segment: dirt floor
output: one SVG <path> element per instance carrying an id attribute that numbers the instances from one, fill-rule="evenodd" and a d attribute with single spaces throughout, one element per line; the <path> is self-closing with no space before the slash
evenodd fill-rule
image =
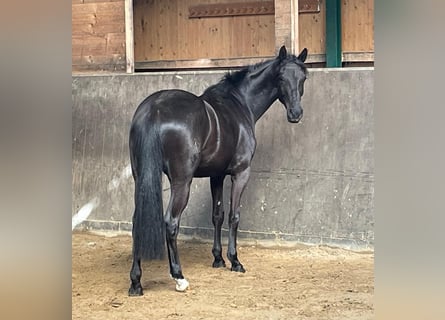
<path id="1" fill-rule="evenodd" d="M 185 293 L 175 292 L 175 282 L 169 277 L 167 260 L 143 263 L 142 285 L 144 289 L 144 297 L 131 297 L 127 295 L 129 284 L 129 272 L 131 264 L 131 236 L 121 236 L 109 237 L 84 233 L 74 233 L 72 237 L 72 319 L 99 319 L 103 320 L 124 319 L 315 319 L 373 319 L 374 276 L 373 271 L 374 253 L 360 253 L 322 246 L 301 246 L 289 248 L 277 247 L 271 248 L 239 242 L 238 257 L 248 272 L 243 274 L 232 272 L 228 268 L 216 269 L 212 268 L 211 244 L 194 241 L 178 241 L 183 273 L 190 283 L 190 287 Z"/>

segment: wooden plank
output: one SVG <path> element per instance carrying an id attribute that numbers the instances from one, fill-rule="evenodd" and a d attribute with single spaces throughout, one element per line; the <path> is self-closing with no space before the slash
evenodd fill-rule
<path id="1" fill-rule="evenodd" d="M 88 69 L 93 69 L 94 65 L 100 66 L 109 65 L 116 65 L 116 69 L 125 70 L 125 61 L 123 55 L 102 55 L 88 56 L 82 55 L 84 56 L 73 56 L 73 66 L 89 65 L 92 66 Z"/>
<path id="2" fill-rule="evenodd" d="M 178 48 L 177 41 L 178 37 L 177 32 L 178 28 L 176 16 L 178 11 L 177 7 L 178 1 L 176 0 L 164 0 L 160 1 L 160 5 L 158 15 L 159 19 L 158 23 L 159 27 L 158 29 L 159 35 L 159 55 L 160 59 L 176 59 L 178 55 Z"/>
<path id="3" fill-rule="evenodd" d="M 84 54 L 92 55 L 99 54 L 99 55 L 108 53 L 113 54 L 125 54 L 125 34 L 119 33 L 110 33 L 104 36 L 93 36 L 86 38 L 79 36 L 72 36 L 72 48 L 81 47 Z"/>
<path id="4" fill-rule="evenodd" d="M 374 0 L 342 0 L 342 47 L 344 51 L 351 52 L 374 52 Z"/>
<path id="5" fill-rule="evenodd" d="M 247 65 L 254 64 L 272 58 L 272 56 L 268 57 L 254 57 L 244 58 L 222 59 L 207 59 L 185 60 L 167 60 L 161 61 L 157 60 L 151 61 L 135 62 L 135 68 L 140 70 L 143 69 L 179 69 L 202 68 L 212 68 L 241 67 Z"/>
<path id="6" fill-rule="evenodd" d="M 276 52 L 283 44 L 287 47 L 291 46 L 291 0 L 280 0 L 275 5 L 275 46 Z"/>
<path id="7" fill-rule="evenodd" d="M 220 59 L 212 59 L 178 60 L 162 60 L 143 61 L 135 62 L 135 70 L 158 70 L 181 69 L 195 69 L 218 68 L 236 68 L 261 62 L 274 57 L 275 56 L 263 56 L 259 57 L 232 58 Z M 326 61 L 324 54 L 309 54 L 306 63 L 321 63 Z"/>
<path id="8" fill-rule="evenodd" d="M 293 0 L 295 1 L 291 1 L 291 40 L 290 53 L 297 55 L 299 54 L 299 27 L 298 20 L 299 22 L 298 4 L 299 0 Z"/>
<path id="9" fill-rule="evenodd" d="M 263 16 L 258 18 L 258 37 L 257 35 L 258 41 L 258 56 L 264 56 L 273 55 L 275 51 L 275 20 L 274 16 Z"/>
<path id="10" fill-rule="evenodd" d="M 325 20 L 326 22 L 325 15 L 326 12 L 325 7 L 325 1 L 323 1 L 320 6 L 320 13 L 305 14 L 299 15 L 299 42 L 300 48 L 308 48 L 309 54 L 325 54 Z"/>
<path id="11" fill-rule="evenodd" d="M 126 69 L 127 73 L 134 73 L 134 42 L 133 19 L 133 0 L 125 0 L 125 43 Z"/>
<path id="12" fill-rule="evenodd" d="M 234 46 L 236 46 L 231 35 L 233 27 L 233 21 L 237 19 L 234 17 L 228 17 L 221 19 L 211 19 L 214 20 L 219 20 L 219 38 L 220 44 L 215 47 L 212 53 L 212 58 L 229 58 L 234 55 L 232 54 Z"/>
<path id="13" fill-rule="evenodd" d="M 104 55 L 106 51 L 106 39 L 103 37 L 90 37 L 87 39 L 81 36 L 72 36 L 72 47 L 73 55 L 77 53 L 82 56 Z"/>
<path id="14" fill-rule="evenodd" d="M 123 17 L 124 11 L 124 0 L 120 0 L 120 1 L 108 3 L 107 2 L 93 3 L 72 4 L 72 20 L 77 20 L 82 18 L 82 16 L 90 14 L 103 15 L 103 16 L 119 14 L 120 13 Z M 122 22 L 123 24 L 123 19 Z"/>
<path id="15" fill-rule="evenodd" d="M 298 0 L 299 13 L 319 13 L 320 11 L 320 0 Z"/>
<path id="16" fill-rule="evenodd" d="M 87 70 L 93 71 L 104 70 L 113 71 L 125 69 L 126 62 L 125 31 L 125 4 L 124 0 L 117 0 L 108 1 L 98 0 L 94 1 L 90 0 L 76 1 L 72 0 L 72 71 Z"/>
<path id="17" fill-rule="evenodd" d="M 75 35 L 89 36 L 90 35 L 104 35 L 110 33 L 125 33 L 125 24 L 118 22 L 113 21 L 109 20 L 99 21 L 93 23 L 88 23 L 77 21 L 72 23 L 72 34 Z"/>
<path id="18" fill-rule="evenodd" d="M 84 3 L 96 3 L 117 2 L 121 2 L 124 0 L 80 0 Z M 74 1 L 76 0 L 72 0 Z"/>
<path id="19" fill-rule="evenodd" d="M 124 0 L 72 0 L 72 4 L 77 4 L 90 3 L 95 3 L 112 2 L 121 2 Z"/>
<path id="20" fill-rule="evenodd" d="M 72 71 L 74 74 L 98 72 L 125 72 L 125 64 L 119 64 L 114 61 L 113 61 L 103 64 L 94 63 L 96 64 L 90 64 L 83 62 L 80 64 L 73 64 L 72 67 Z"/>
<path id="21" fill-rule="evenodd" d="M 322 63 L 326 62 L 326 55 L 324 54 L 308 54 L 307 58 L 305 62 L 306 64 L 317 63 Z"/>
<path id="22" fill-rule="evenodd" d="M 159 1 L 138 2 L 140 1 L 134 3 L 134 18 L 133 16 L 134 24 L 134 49 L 135 61 L 141 61 L 149 59 L 159 59 L 159 9 Z"/>
<path id="23" fill-rule="evenodd" d="M 343 52 L 342 57 L 343 55 L 343 61 L 346 62 L 369 62 L 374 61 L 374 52 Z"/>
<path id="24" fill-rule="evenodd" d="M 81 35 L 92 34 L 90 35 L 122 32 L 122 34 L 125 30 L 124 16 L 125 14 L 124 8 L 124 1 L 109 3 L 77 4 L 72 4 L 72 35 Z"/>
<path id="25" fill-rule="evenodd" d="M 135 61 L 140 60 L 145 60 L 145 49 L 146 45 L 143 36 L 145 33 L 144 31 L 147 26 L 148 21 L 145 21 L 144 16 L 144 7 L 137 2 L 133 4 L 134 8 L 133 13 L 134 40 L 134 51 Z"/>
<path id="26" fill-rule="evenodd" d="M 178 60 L 187 59 L 194 59 L 200 57 L 200 52 L 198 48 L 203 47 L 199 45 L 200 37 L 201 39 L 200 33 L 199 20 L 188 20 L 188 6 L 191 0 L 182 2 L 180 19 L 178 19 L 178 23 L 179 29 L 183 29 L 184 33 L 180 35 L 183 39 L 187 48 L 185 52 L 184 50 L 181 55 L 178 56 Z"/>
<path id="27" fill-rule="evenodd" d="M 75 70 L 74 66 L 84 63 L 93 65 L 95 64 L 100 65 L 110 63 L 118 65 L 125 65 L 125 35 L 120 33 L 116 34 L 109 34 L 104 37 L 90 37 L 86 39 L 82 37 L 73 36 L 72 41 L 72 58 L 73 70 Z"/>
<path id="28" fill-rule="evenodd" d="M 178 11 L 176 17 L 178 29 L 177 38 L 178 44 L 178 48 L 181 48 L 180 53 L 178 51 L 178 57 L 185 56 L 190 56 L 191 52 L 191 45 L 189 37 L 189 28 L 185 21 L 187 19 L 187 15 L 188 1 L 179 1 L 177 8 Z"/>

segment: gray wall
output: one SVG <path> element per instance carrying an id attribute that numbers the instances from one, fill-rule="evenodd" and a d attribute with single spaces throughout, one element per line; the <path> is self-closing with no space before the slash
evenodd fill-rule
<path id="1" fill-rule="evenodd" d="M 287 122 L 284 107 L 277 101 L 257 124 L 256 130 L 258 145 L 252 167 L 252 174 L 247 188 L 243 195 L 240 228 L 240 237 L 259 239 L 275 239 L 336 245 L 354 249 L 373 248 L 374 198 L 373 68 L 355 69 L 310 69 L 303 99 L 304 117 L 301 124 L 291 124 Z M 129 163 L 127 142 L 130 122 L 137 105 L 148 95 L 160 89 L 179 88 L 198 94 L 221 78 L 223 71 L 206 72 L 180 72 L 126 75 L 86 76 L 73 76 L 72 89 L 73 112 L 72 177 L 73 194 L 72 209 L 73 215 L 84 205 L 96 197 L 101 202 L 80 228 L 123 230 L 130 231 L 133 206 L 133 180 L 123 173 Z M 181 219 L 181 233 L 212 238 L 210 189 L 208 179 L 194 179 L 190 201 Z M 230 189 L 230 178 L 226 177 L 225 204 L 227 214 Z M 164 186 L 164 202 L 168 202 L 169 186 L 166 180 Z"/>

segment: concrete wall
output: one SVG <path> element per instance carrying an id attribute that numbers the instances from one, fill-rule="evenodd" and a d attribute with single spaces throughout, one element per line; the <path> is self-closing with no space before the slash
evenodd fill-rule
<path id="1" fill-rule="evenodd" d="M 284 107 L 277 101 L 257 124 L 256 130 L 258 145 L 252 168 L 251 178 L 243 196 L 239 238 L 275 239 L 336 245 L 356 249 L 373 248 L 374 198 L 373 69 L 363 68 L 359 69 L 311 69 L 307 80 L 303 99 L 304 117 L 301 124 L 291 124 L 287 122 Z M 160 89 L 179 88 L 199 94 L 208 86 L 218 81 L 223 74 L 222 70 L 209 72 L 180 72 L 147 74 L 98 76 L 73 76 L 72 88 L 73 102 L 72 163 L 73 191 L 72 214 L 96 197 L 101 202 L 81 226 L 93 229 L 106 229 L 130 231 L 133 208 L 133 181 L 128 176 L 128 132 L 132 116 L 138 104 L 148 95 Z M 192 186 L 190 201 L 181 219 L 181 233 L 212 239 L 210 186 L 208 179 L 195 179 Z M 230 178 L 226 177 L 225 203 L 227 215 L 230 190 Z M 164 186 L 164 202 L 168 202 L 169 192 L 168 181 Z M 227 227 L 227 217 L 223 227 Z"/>

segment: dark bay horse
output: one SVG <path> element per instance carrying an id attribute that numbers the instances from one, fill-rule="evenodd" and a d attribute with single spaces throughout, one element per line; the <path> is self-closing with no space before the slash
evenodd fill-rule
<path id="1" fill-rule="evenodd" d="M 227 257 L 230 261 L 232 271 L 245 272 L 243 265 L 238 261 L 236 246 L 238 224 L 240 220 L 240 199 L 249 178 L 251 162 L 256 148 L 255 123 L 277 99 L 286 107 L 288 122 L 298 123 L 303 115 L 301 100 L 307 72 L 304 62 L 307 56 L 306 48 L 297 56 L 288 54 L 284 45 L 276 58 L 228 74 L 217 84 L 210 87 L 200 96 L 181 90 L 167 90 L 156 92 L 145 99 L 136 110 L 131 125 L 129 142 L 132 171 L 135 183 L 135 209 L 133 219 L 133 262 L 130 274 L 131 282 L 129 296 L 143 295 L 141 283 L 141 259 L 158 259 L 163 257 L 166 240 L 171 275 L 176 281 L 176 290 L 185 291 L 189 285 L 182 273 L 176 241 L 179 230 L 180 217 L 188 202 L 192 177 L 210 177 L 211 191 L 213 202 L 212 219 L 215 229 L 212 253 L 214 257 L 213 267 L 225 267 L 221 245 L 221 228 L 224 220 L 223 197 L 223 183 L 225 175 L 231 175 L 232 183 L 229 219 L 229 236 Z M 170 182 L 171 196 L 164 217 L 162 203 L 162 171 L 166 174 Z"/>

